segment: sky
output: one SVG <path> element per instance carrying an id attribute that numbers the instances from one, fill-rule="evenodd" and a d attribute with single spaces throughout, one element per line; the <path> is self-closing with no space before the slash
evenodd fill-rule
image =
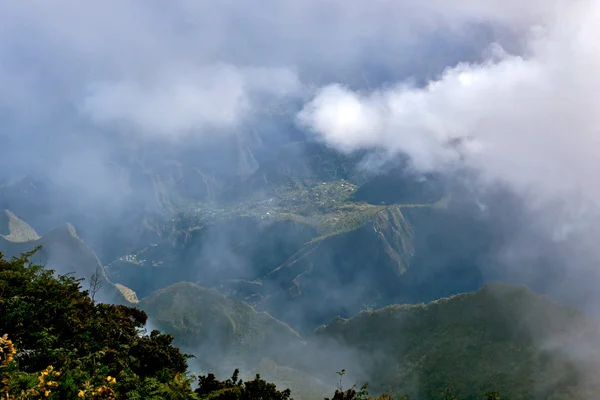
<path id="1" fill-rule="evenodd" d="M 191 140 L 220 140 L 246 129 L 250 121 L 261 129 L 264 112 L 283 101 L 303 106 L 330 83 L 343 83 L 357 89 L 380 86 L 400 79 L 421 80 L 462 59 L 477 59 L 492 36 L 518 46 L 513 34 L 541 12 L 539 7 L 527 6 L 523 15 L 517 2 L 505 10 L 496 2 L 484 7 L 473 1 L 460 2 L 450 8 L 437 0 L 426 5 L 411 1 L 284 1 L 266 0 L 258 6 L 244 1 L 135 0 L 91 2 L 26 0 L 17 2 L 0 0 L 0 146 L 6 150 L 0 161 L 1 181 L 14 179 L 31 172 L 44 174 L 64 185 L 74 187 L 93 199 L 115 191 L 111 160 L 132 142 L 187 146 Z M 295 115 L 289 115 L 289 122 L 296 123 Z M 497 23 L 511 28 L 496 28 Z"/>
<path id="2" fill-rule="evenodd" d="M 4 39 L 0 44 L 0 104 L 19 125 L 41 123 L 53 125 L 60 118 L 76 118 L 104 130 L 131 130 L 144 135 L 174 136 L 184 134 L 207 135 L 236 126 L 252 112 L 265 106 L 265 101 L 288 97 L 309 100 L 322 85 L 340 79 L 376 85 L 384 76 L 386 80 L 423 78 L 430 71 L 442 70 L 460 60 L 449 53 L 462 53 L 466 59 L 476 58 L 497 25 L 509 37 L 548 15 L 547 2 L 533 2 L 525 7 L 516 1 L 499 2 L 458 1 L 451 8 L 443 1 L 416 2 L 412 1 L 312 0 L 300 2 L 267 0 L 259 7 L 244 1 L 115 1 L 82 3 L 72 0 L 49 2 L 26 0 L 21 2 L 3 2 L 0 33 Z"/>
<path id="3" fill-rule="evenodd" d="M 570 2 L 546 2 L 537 9 L 534 2 L 529 10 L 519 10 L 532 18 L 519 18 L 519 12 L 511 13 L 509 4 L 498 6 L 506 12 L 500 15 L 501 22 L 522 27 L 522 52 L 511 53 L 497 43 L 491 43 L 484 58 L 475 62 L 462 62 L 448 66 L 440 75 L 420 87 L 401 80 L 388 87 L 365 92 L 354 91 L 336 82 L 321 88 L 299 115 L 299 119 L 327 142 L 343 150 L 381 147 L 391 152 L 405 152 L 412 156 L 414 166 L 421 170 L 443 170 L 457 163 L 463 163 L 484 173 L 488 179 L 504 179 L 523 189 L 534 187 L 545 192 L 584 190 L 597 199 L 598 186 L 591 184 L 598 168 L 600 118 L 596 112 L 600 102 L 600 80 L 595 72 L 600 65 L 600 48 L 596 39 L 598 35 L 597 19 L 600 14 L 600 3 L 595 1 L 574 1 Z M 487 16 L 486 10 L 479 10 L 482 18 Z"/>
<path id="4" fill-rule="evenodd" d="M 595 157 L 594 111 L 600 82 L 593 77 L 599 60 L 595 39 L 598 3 L 592 0 L 476 1 L 348 0 L 264 1 L 259 6 L 243 1 L 110 1 L 81 3 L 74 0 L 50 2 L 26 0 L 18 2 L 3 1 L 0 21 L 0 115 L 6 122 L 0 135 L 16 144 L 29 134 L 50 142 L 71 135 L 86 135 L 85 131 L 116 132 L 168 140 L 190 136 L 220 136 L 239 129 L 252 115 L 283 99 L 294 99 L 304 104 L 296 122 L 329 144 L 344 151 L 378 147 L 412 155 L 415 167 L 425 170 L 441 169 L 468 153 L 470 165 L 497 176 L 518 180 L 525 185 L 542 175 L 569 176 L 561 160 L 578 171 L 589 168 Z M 460 156 L 449 143 L 459 139 Z M 566 148 L 578 153 L 576 157 L 567 156 Z"/>

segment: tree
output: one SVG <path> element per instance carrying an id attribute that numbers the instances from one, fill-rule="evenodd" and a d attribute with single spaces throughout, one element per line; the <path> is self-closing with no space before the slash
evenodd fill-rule
<path id="1" fill-rule="evenodd" d="M 91 298 L 94 303 L 95 301 L 95 297 L 97 293 L 101 288 L 103 283 L 102 279 L 101 268 L 100 266 L 97 266 L 95 271 L 91 276 L 89 282 L 89 288 L 90 298 Z"/>
<path id="2" fill-rule="evenodd" d="M 195 393 L 202 399 L 225 400 L 290 400 L 291 390 L 287 389 L 281 391 L 277 390 L 276 385 L 265 381 L 261 379 L 259 373 L 253 380 L 245 382 L 238 378 L 239 370 L 236 369 L 231 378 L 222 382 L 217 380 L 213 374 L 199 377 L 199 386 Z"/>
<path id="3" fill-rule="evenodd" d="M 486 400 L 501 400 L 499 393 L 494 391 L 490 391 L 485 394 L 486 398 Z"/>
<path id="4" fill-rule="evenodd" d="M 54 275 L 54 271 L 29 263 L 32 252 L 6 261 L 0 253 L 0 335 L 7 350 L 11 345 L 10 362 L 3 358 L 1 389 L 7 399 L 17 399 L 24 393 L 37 393 L 48 399 L 79 398 L 99 399 L 120 398 L 169 399 L 190 399 L 194 397 L 189 378 L 186 374 L 188 356 L 172 345 L 173 336 L 155 330 L 148 335 L 138 335 L 148 319 L 146 313 L 133 307 L 96 303 L 86 290 L 82 290 L 80 280 L 68 275 Z"/>

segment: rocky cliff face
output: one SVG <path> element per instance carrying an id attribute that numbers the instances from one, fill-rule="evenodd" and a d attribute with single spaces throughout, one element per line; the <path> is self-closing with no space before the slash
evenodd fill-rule
<path id="1" fill-rule="evenodd" d="M 37 240 L 40 238 L 35 230 L 29 225 L 20 219 L 9 210 L 0 210 L 0 236 L 6 240 L 15 243 L 33 241 Z"/>

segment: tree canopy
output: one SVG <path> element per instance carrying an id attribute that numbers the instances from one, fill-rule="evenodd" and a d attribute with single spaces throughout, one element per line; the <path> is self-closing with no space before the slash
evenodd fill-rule
<path id="1" fill-rule="evenodd" d="M 95 303 L 81 285 L 81 280 L 68 275 L 55 276 L 54 271 L 28 263 L 31 252 L 8 261 L 0 258 L 0 335 L 4 335 L 3 349 L 2 390 L 5 397 L 14 398 L 28 394 L 22 398 L 35 398 L 35 394 L 51 399 L 96 398 L 150 399 L 157 398 L 186 398 L 192 395 L 190 380 L 186 375 L 188 356 L 172 345 L 173 337 L 155 330 L 148 334 L 143 330 L 147 320 L 147 313 L 132 307 Z"/>

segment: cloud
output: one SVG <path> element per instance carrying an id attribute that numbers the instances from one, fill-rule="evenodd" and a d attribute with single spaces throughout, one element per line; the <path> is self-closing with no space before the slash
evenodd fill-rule
<path id="1" fill-rule="evenodd" d="M 76 153 L 95 154 L 94 171 L 126 147 L 109 135 L 121 131 L 154 138 L 177 137 L 190 133 L 202 137 L 242 130 L 239 125 L 280 98 L 305 97 L 310 88 L 323 86 L 300 115 L 300 119 L 332 145 L 346 151 L 373 146 L 392 152 L 409 152 L 418 168 L 425 170 L 449 168 L 462 160 L 493 175 L 519 180 L 523 186 L 542 175 L 560 177 L 559 181 L 573 183 L 566 170 L 550 160 L 572 163 L 577 171 L 594 169 L 594 146 L 589 143 L 591 135 L 563 142 L 566 131 L 578 132 L 594 126 L 595 78 L 594 24 L 590 17 L 597 7 L 587 0 L 460 0 L 454 1 L 328 0 L 284 1 L 268 0 L 258 5 L 233 0 L 213 1 L 176 0 L 166 3 L 153 0 L 107 1 L 84 5 L 75 0 L 48 2 L 27 0 L 4 3 L 0 22 L 0 96 L 0 138 L 12 148 L 9 161 L 2 161 L 13 170 L 29 168 L 31 158 L 44 173 L 54 169 L 45 160 L 57 161 Z M 506 51 L 481 52 L 494 40 Z M 446 70 L 440 77 L 423 87 L 420 82 Z M 570 157 L 556 150 L 568 149 L 584 156 Z M 76 134 L 86 139 L 74 146 Z M 544 132 L 544 143 L 539 142 L 539 133 Z M 86 179 L 84 167 L 79 179 Z"/>
<path id="2" fill-rule="evenodd" d="M 364 93 L 352 91 L 336 84 L 322 88 L 298 116 L 300 121 L 332 146 L 347 151 L 363 148 L 382 148 L 394 153 L 406 153 L 411 156 L 416 168 L 424 170 L 443 170 L 459 162 L 483 172 L 488 178 L 505 180 L 525 189 L 533 184 L 548 191 L 570 190 L 577 187 L 585 187 L 596 197 L 597 185 L 590 184 L 600 167 L 600 118 L 597 110 L 600 106 L 600 79 L 596 72 L 600 66 L 600 48 L 596 47 L 600 29 L 596 21 L 600 14 L 600 3 L 583 0 L 549 10 L 556 13 L 534 22 L 527 33 L 525 51 L 521 54 L 509 54 L 497 46 L 493 47 L 484 61 L 479 63 L 462 63 L 446 69 L 438 78 L 420 87 L 399 82 L 391 88 Z"/>
<path id="3" fill-rule="evenodd" d="M 487 40 L 485 35 L 478 35 L 468 26 L 485 23 L 519 29 L 544 16 L 558 0 L 522 2 L 518 1 L 432 0 L 422 2 L 379 0 L 281 1 L 267 0 L 259 5 L 231 0 L 217 2 L 181 0 L 168 2 L 134 0 L 125 2 L 113 0 L 84 5 L 74 0 L 64 0 L 52 3 L 26 0 L 4 4 L 0 20 L 0 34 L 7 39 L 0 43 L 0 82 L 11 82 L 0 95 L 0 104 L 7 104 L 13 114 L 35 109 L 46 126 L 51 125 L 53 116 L 66 111 L 80 110 L 89 121 L 102 127 L 132 127 L 153 133 L 196 130 L 196 134 L 233 124 L 254 108 L 262 106 L 260 94 L 266 91 L 273 96 L 294 95 L 299 82 L 326 81 L 333 77 L 364 83 L 364 76 L 369 75 L 370 84 L 400 75 L 418 75 L 421 70 L 435 70 L 478 47 Z"/>
<path id="4" fill-rule="evenodd" d="M 600 50 L 597 39 L 600 35 L 600 2 L 593 0 L 541 4 L 537 17 L 522 19 L 507 6 L 501 22 L 518 32 L 520 45 L 512 48 L 491 42 L 480 60 L 465 60 L 448 66 L 434 78 L 423 83 L 402 79 L 372 90 L 356 89 L 342 83 L 332 83 L 319 89 L 297 116 L 297 121 L 322 141 L 341 151 L 372 149 L 392 156 L 407 154 L 416 170 L 452 174 L 468 171 L 466 185 L 478 198 L 498 187 L 509 187 L 522 201 L 522 214 L 512 221 L 498 248 L 486 256 L 486 277 L 529 284 L 562 300 L 597 311 L 598 298 L 596 288 L 600 273 L 597 267 L 600 259 L 597 243 L 600 232 L 600 185 L 596 184 L 600 167 L 600 113 Z M 492 200 L 485 206 L 499 208 L 507 213 L 506 219 L 510 220 L 510 210 L 503 209 L 502 201 Z M 502 212 L 491 227 L 501 232 Z"/>
<path id="5" fill-rule="evenodd" d="M 90 93 L 83 102 L 81 110 L 98 124 L 120 123 L 147 134 L 172 135 L 183 133 L 201 133 L 206 130 L 238 128 L 240 123 L 253 111 L 252 95 L 269 95 L 278 97 L 300 93 L 302 87 L 296 75 L 290 70 L 271 68 L 241 68 L 224 64 L 215 64 L 188 70 L 170 70 L 148 82 L 128 81 L 96 83 L 89 86 Z"/>

